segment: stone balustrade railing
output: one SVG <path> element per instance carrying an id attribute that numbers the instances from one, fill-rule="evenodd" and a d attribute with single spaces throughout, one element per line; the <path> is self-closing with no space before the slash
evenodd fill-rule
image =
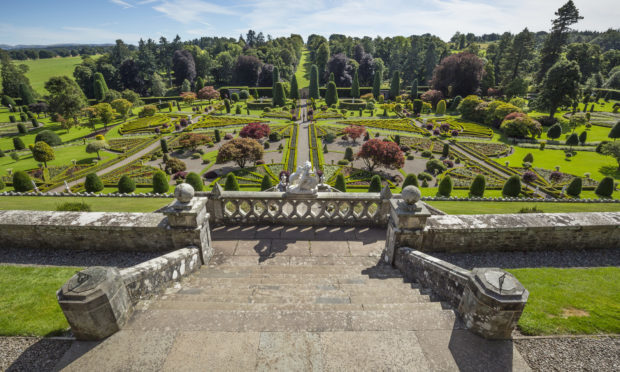
<path id="1" fill-rule="evenodd" d="M 334 193 L 292 194 L 284 192 L 239 192 L 223 191 L 218 184 L 210 195 L 207 209 L 212 218 L 212 224 L 274 224 L 297 225 L 375 226 L 383 226 L 387 224 L 390 205 L 389 200 L 392 196 L 388 188 L 379 193 Z"/>

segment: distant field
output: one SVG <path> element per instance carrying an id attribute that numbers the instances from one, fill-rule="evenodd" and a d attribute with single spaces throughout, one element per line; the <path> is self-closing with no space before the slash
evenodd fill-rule
<path id="1" fill-rule="evenodd" d="M 13 62 L 17 65 L 24 64 L 28 66 L 29 70 L 26 75 L 29 79 L 32 86 L 35 91 L 40 94 L 46 94 L 47 92 L 44 88 L 44 84 L 51 76 L 67 76 L 73 79 L 73 71 L 75 67 L 80 64 L 82 60 L 80 56 L 75 57 L 61 57 L 57 58 L 33 60 L 19 61 L 16 60 Z"/>
<path id="2" fill-rule="evenodd" d="M 295 75 L 296 75 L 299 89 L 302 89 L 309 86 L 310 63 L 309 58 L 309 50 L 304 50 L 300 61 L 297 68 Z"/>

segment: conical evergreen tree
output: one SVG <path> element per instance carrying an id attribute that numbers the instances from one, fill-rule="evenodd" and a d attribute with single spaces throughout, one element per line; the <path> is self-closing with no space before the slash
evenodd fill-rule
<path id="1" fill-rule="evenodd" d="M 412 85 L 410 93 L 410 99 L 413 100 L 417 99 L 418 81 L 417 79 L 414 79 L 412 83 Z"/>
<path id="2" fill-rule="evenodd" d="M 358 77 L 358 73 L 357 68 L 354 73 L 354 75 L 351 88 L 351 97 L 355 99 L 359 98 L 360 96 L 359 81 Z"/>
<path id="3" fill-rule="evenodd" d="M 319 88 L 319 83 L 318 68 L 316 65 L 312 65 L 311 68 L 310 80 L 309 85 L 309 94 L 310 98 L 316 99 L 320 99 Z"/>
<path id="4" fill-rule="evenodd" d="M 400 73 L 398 70 L 394 71 L 390 87 L 390 99 L 394 100 L 399 94 L 400 96 Z"/>
<path id="5" fill-rule="evenodd" d="M 327 89 L 325 100 L 327 105 L 330 106 L 333 104 L 337 104 L 338 102 L 338 95 L 336 86 L 334 82 L 330 81 L 328 84 Z"/>
<path id="6" fill-rule="evenodd" d="M 381 75 L 382 77 L 382 71 L 380 68 L 375 71 L 373 83 L 373 88 L 372 92 L 374 97 L 374 99 L 378 99 L 379 95 L 380 95 L 382 80 Z"/>
<path id="7" fill-rule="evenodd" d="M 299 91 L 297 79 L 295 75 L 293 75 L 291 80 L 290 87 L 290 93 L 289 97 L 294 100 L 298 100 L 299 98 Z"/>

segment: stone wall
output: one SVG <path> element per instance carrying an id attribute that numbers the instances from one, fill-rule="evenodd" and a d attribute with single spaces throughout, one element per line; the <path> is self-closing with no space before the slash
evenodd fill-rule
<path id="1" fill-rule="evenodd" d="M 170 229 L 167 217 L 160 213 L 71 212 L 37 211 L 21 211 L 9 210 L 0 212 L 0 244 L 7 247 L 21 249 L 34 248 L 59 249 L 75 249 L 137 251 L 169 251 L 175 248 L 174 240 L 176 231 Z"/>
<path id="2" fill-rule="evenodd" d="M 461 301 L 464 289 L 467 284 L 470 273 L 469 271 L 421 252 L 405 247 L 401 247 L 397 252 L 394 263 L 397 268 L 404 274 L 407 279 L 420 283 L 423 287 L 431 289 L 441 300 L 449 302 L 456 309 Z"/>
<path id="3" fill-rule="evenodd" d="M 138 301 L 149 297 L 162 291 L 172 283 L 176 282 L 189 275 L 199 269 L 201 265 L 200 260 L 200 251 L 196 248 L 183 248 L 134 266 L 120 270 L 120 274 L 127 289 L 131 302 L 135 305 Z"/>
<path id="4" fill-rule="evenodd" d="M 420 245 L 413 248 L 428 252 L 520 251 L 543 250 L 620 248 L 620 212 L 597 212 L 595 213 L 516 214 L 488 215 L 454 215 L 432 216 L 427 219 Z"/>

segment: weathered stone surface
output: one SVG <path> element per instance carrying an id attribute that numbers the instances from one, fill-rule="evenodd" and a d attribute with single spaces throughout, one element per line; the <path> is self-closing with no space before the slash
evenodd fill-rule
<path id="1" fill-rule="evenodd" d="M 130 299 L 122 278 L 118 270 L 114 268 L 90 267 L 76 274 L 65 283 L 57 294 L 59 304 L 71 327 L 73 333 L 78 340 L 101 340 L 111 335 L 121 329 L 129 318 L 132 308 Z"/>

